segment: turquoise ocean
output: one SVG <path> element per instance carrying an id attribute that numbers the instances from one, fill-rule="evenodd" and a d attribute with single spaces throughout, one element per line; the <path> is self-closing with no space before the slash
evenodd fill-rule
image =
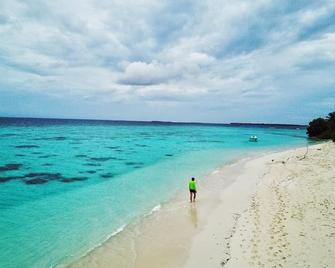
<path id="1" fill-rule="evenodd" d="M 246 127 L 242 126 L 195 124 L 165 124 L 158 122 L 141 122 L 109 121 L 0 118 L 0 267 L 52 267 L 72 261 L 82 256 L 103 242 L 131 222 L 147 214 L 160 203 L 168 201 L 179 191 L 187 186 L 188 179 L 192 176 L 202 179 L 214 169 L 252 152 L 274 150 L 303 146 L 308 142 L 303 128 Z M 250 135 L 257 135 L 260 142 L 248 142 Z"/>

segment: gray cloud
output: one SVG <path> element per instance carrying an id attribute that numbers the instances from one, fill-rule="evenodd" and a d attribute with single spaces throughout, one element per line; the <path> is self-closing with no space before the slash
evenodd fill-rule
<path id="1" fill-rule="evenodd" d="M 230 120 L 228 109 L 236 114 L 236 109 L 252 111 L 253 107 L 262 103 L 268 108 L 288 103 L 297 105 L 310 102 L 316 97 L 315 90 L 330 96 L 319 101 L 328 105 L 335 100 L 328 89 L 335 86 L 333 67 L 335 63 L 335 35 L 334 2 L 330 0 L 316 3 L 312 1 L 301 2 L 260 0 L 250 1 L 239 0 L 234 2 L 209 0 L 205 1 L 184 1 L 180 2 L 140 0 L 135 3 L 126 1 L 90 0 L 33 1 L 3 0 L 0 4 L 0 31 L 1 35 L 0 52 L 0 90 L 22 91 L 68 99 L 74 96 L 81 99 L 115 103 L 126 106 L 136 103 L 147 115 L 154 105 L 166 103 L 174 106 L 175 111 L 170 113 L 173 120 L 177 111 L 183 111 L 183 105 L 194 105 L 201 111 L 209 110 L 207 121 L 218 120 L 220 109 L 211 107 L 225 107 L 225 117 L 219 120 Z M 124 108 L 125 116 L 134 117 L 134 113 Z M 296 118 L 305 118 L 303 114 Z M 193 115 L 200 116 L 200 112 Z"/>

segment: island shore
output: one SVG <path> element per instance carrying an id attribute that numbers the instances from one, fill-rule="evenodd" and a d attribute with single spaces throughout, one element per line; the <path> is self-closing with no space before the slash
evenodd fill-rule
<path id="1" fill-rule="evenodd" d="M 214 171 L 205 178 L 199 180 L 199 194 L 196 203 L 189 204 L 187 191 L 180 194 L 174 200 L 163 204 L 146 217 L 128 226 L 121 232 L 110 239 L 105 243 L 71 265 L 71 267 L 182 267 L 190 268 L 217 267 L 335 267 L 335 167 L 335 146 L 332 142 L 275 153 L 267 153 L 261 156 L 246 158 Z"/>
<path id="2" fill-rule="evenodd" d="M 222 201 L 220 205 L 211 215 L 205 228 L 195 238 L 187 261 L 184 267 L 229 267 L 233 268 L 262 267 L 335 267 L 335 165 L 335 144 L 330 142 L 303 148 L 269 155 L 247 162 L 244 169 L 236 180 L 236 183 L 222 192 Z M 248 187 L 241 185 L 247 183 Z"/>

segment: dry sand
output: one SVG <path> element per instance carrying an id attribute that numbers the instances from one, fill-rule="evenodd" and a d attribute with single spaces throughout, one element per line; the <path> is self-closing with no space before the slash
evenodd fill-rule
<path id="1" fill-rule="evenodd" d="M 204 180 L 199 181 L 199 195 L 195 204 L 189 204 L 187 191 L 178 195 L 174 201 L 163 204 L 159 211 L 129 226 L 123 231 L 83 258 L 73 264 L 72 267 L 102 267 L 173 268 L 178 267 L 195 268 L 218 267 L 235 267 L 239 268 L 254 267 L 335 267 L 335 145 L 331 142 L 309 147 L 308 152 L 303 148 L 277 153 L 266 154 L 260 157 L 243 159 L 213 172 Z"/>
<path id="2" fill-rule="evenodd" d="M 222 203 L 211 215 L 205 228 L 194 238 L 189 258 L 184 267 L 227 267 L 231 268 L 260 267 L 335 267 L 335 144 L 330 142 L 309 147 L 308 152 L 303 148 L 270 155 L 247 162 L 245 168 L 232 186 L 222 192 Z M 246 181 L 250 188 L 246 189 Z M 256 183 L 256 189 L 252 189 Z M 229 217 L 234 220 L 229 221 Z"/>

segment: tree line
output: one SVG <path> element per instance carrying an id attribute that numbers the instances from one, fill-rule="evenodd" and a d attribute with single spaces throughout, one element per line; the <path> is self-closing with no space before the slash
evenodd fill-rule
<path id="1" fill-rule="evenodd" d="M 307 133 L 310 138 L 325 139 L 330 139 L 335 142 L 335 112 L 331 112 L 324 118 L 317 118 L 313 120 L 310 122 L 308 127 L 307 128 Z"/>

